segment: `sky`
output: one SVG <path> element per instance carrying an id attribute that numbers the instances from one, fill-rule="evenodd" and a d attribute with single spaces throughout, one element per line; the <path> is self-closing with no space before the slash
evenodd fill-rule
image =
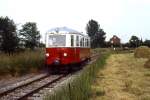
<path id="1" fill-rule="evenodd" d="M 36 22 L 37 24 L 38 29 L 40 32 L 42 37 L 42 41 L 44 41 L 45 33 L 50 29 L 56 27 L 61 27 L 65 26 L 76 30 L 81 32 L 86 33 L 86 25 L 88 21 L 92 19 L 97 21 L 100 25 L 100 26 L 106 33 L 106 40 L 109 40 L 113 35 L 117 35 L 121 40 L 123 43 L 128 42 L 131 36 L 134 35 L 138 36 L 141 40 L 141 37 L 143 40 L 148 39 L 150 40 L 150 0 L 0 0 L 0 16 L 8 16 L 9 18 L 14 20 L 18 27 L 18 29 L 24 24 L 27 22 Z"/>

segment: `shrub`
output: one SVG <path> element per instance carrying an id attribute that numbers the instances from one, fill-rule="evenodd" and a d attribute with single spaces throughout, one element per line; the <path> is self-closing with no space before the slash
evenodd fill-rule
<path id="1" fill-rule="evenodd" d="M 136 47 L 134 54 L 135 57 L 138 58 L 150 58 L 150 48 L 149 48 L 146 46 L 142 46 L 137 48 Z"/>
<path id="2" fill-rule="evenodd" d="M 32 71 L 39 70 L 43 65 L 44 67 L 44 52 L 42 50 L 32 51 L 28 51 L 27 49 L 27 51 L 19 53 L 13 54 L 15 55 L 9 55 L 11 56 L 4 54 L 0 54 L 0 58 L 3 58 L 1 59 L 0 60 L 0 75 L 11 74 L 12 76 L 19 75 L 20 75 L 31 72 Z"/>

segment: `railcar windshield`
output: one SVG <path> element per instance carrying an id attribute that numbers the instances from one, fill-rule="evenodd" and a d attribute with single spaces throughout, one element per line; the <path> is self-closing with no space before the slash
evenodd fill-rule
<path id="1" fill-rule="evenodd" d="M 59 47 L 60 46 L 61 47 L 66 45 L 66 35 L 49 35 L 48 44 L 49 47 Z"/>

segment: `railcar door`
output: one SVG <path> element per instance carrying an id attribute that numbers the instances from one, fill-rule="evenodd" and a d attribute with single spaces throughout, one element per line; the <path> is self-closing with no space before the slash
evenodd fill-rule
<path id="1" fill-rule="evenodd" d="M 72 50 L 71 55 L 72 53 L 71 57 L 72 63 L 75 63 L 76 61 L 76 54 L 75 41 L 75 35 L 71 35 L 71 52 Z"/>
<path id="2" fill-rule="evenodd" d="M 54 34 L 53 35 L 49 35 L 48 45 L 50 49 L 49 51 L 50 55 L 49 62 L 50 60 L 53 64 L 54 63 L 58 61 L 60 65 L 61 62 L 62 54 L 61 50 L 62 52 L 62 49 L 60 48 L 65 47 L 66 43 L 66 35 Z"/>

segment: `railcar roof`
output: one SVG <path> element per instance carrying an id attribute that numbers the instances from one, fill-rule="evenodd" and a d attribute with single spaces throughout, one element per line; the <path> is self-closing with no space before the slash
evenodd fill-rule
<path id="1" fill-rule="evenodd" d="M 81 33 L 73 29 L 66 27 L 56 27 L 54 28 L 53 28 L 49 30 L 48 29 L 48 33 Z"/>
<path id="2" fill-rule="evenodd" d="M 87 35 L 82 34 L 82 33 L 70 28 L 66 27 L 57 27 L 53 28 L 47 31 L 47 33 L 55 33 L 53 34 L 57 33 L 61 33 L 74 34 L 78 34 L 86 36 Z"/>

